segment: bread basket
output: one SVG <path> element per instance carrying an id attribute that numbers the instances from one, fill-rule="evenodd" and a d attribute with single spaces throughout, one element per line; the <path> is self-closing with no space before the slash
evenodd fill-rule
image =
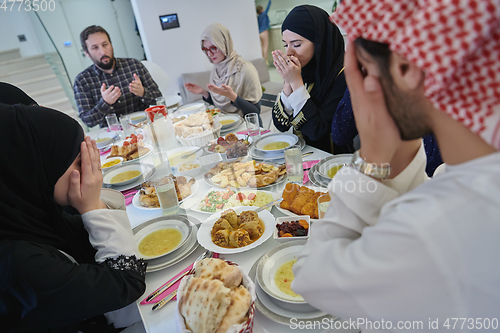
<path id="1" fill-rule="evenodd" d="M 248 275 L 244 272 L 242 268 L 235 263 L 230 261 L 225 261 L 227 264 L 235 266 L 239 269 L 242 274 L 243 278 L 242 283 L 249 292 L 251 296 L 252 300 L 250 307 L 248 311 L 248 317 L 247 321 L 240 324 L 231 326 L 225 333 L 251 333 L 253 330 L 253 324 L 255 313 L 255 308 L 256 292 L 255 285 Z M 175 316 L 177 324 L 178 332 L 185 333 L 192 333 L 192 331 L 186 328 L 185 322 L 183 317 L 180 312 L 179 305 L 179 300 L 181 300 L 184 291 L 187 286 L 189 281 L 194 275 L 194 271 L 193 269 L 182 279 L 177 292 L 177 298 L 178 302 L 176 303 Z"/>
<path id="2" fill-rule="evenodd" d="M 202 147 L 206 145 L 211 141 L 219 137 L 220 135 L 222 125 L 217 121 L 216 123 L 215 120 L 213 126 L 211 130 L 207 130 L 201 133 L 191 135 L 185 138 L 177 136 L 178 141 L 184 146 L 191 146 Z"/>

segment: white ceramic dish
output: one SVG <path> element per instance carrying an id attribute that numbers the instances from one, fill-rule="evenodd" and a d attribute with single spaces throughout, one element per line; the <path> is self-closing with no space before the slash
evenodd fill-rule
<path id="1" fill-rule="evenodd" d="M 174 112 L 173 113 L 173 117 L 185 116 L 207 110 L 204 102 L 197 102 L 195 103 L 191 103 L 181 106 Z"/>
<path id="2" fill-rule="evenodd" d="M 279 204 L 274 206 L 279 210 L 279 211 L 288 216 L 290 216 L 294 218 L 297 218 L 302 215 L 295 214 L 294 212 L 281 208 Z M 315 192 L 319 192 L 328 193 L 328 191 L 326 188 L 313 186 L 306 186 L 306 187 L 315 191 Z M 310 218 L 310 221 L 319 221 L 319 219 Z M 282 196 L 282 191 L 281 194 Z"/>
<path id="3" fill-rule="evenodd" d="M 177 164 L 181 164 L 186 162 L 189 161 L 189 157 L 188 159 L 181 159 L 182 156 L 194 151 L 195 150 L 198 150 L 198 151 L 194 154 L 194 159 L 198 158 L 203 155 L 203 150 L 199 150 L 199 147 L 191 146 L 186 146 L 184 147 L 180 147 L 172 149 L 167 151 L 167 155 L 169 156 L 169 160 L 171 167 L 175 167 Z"/>
<path id="4" fill-rule="evenodd" d="M 211 154 L 202 156 L 198 159 L 202 167 L 207 171 L 209 170 L 219 163 L 223 161 L 223 155 L 219 153 L 215 153 Z"/>
<path id="5" fill-rule="evenodd" d="M 106 172 L 121 165 L 123 161 L 123 158 L 119 157 L 113 157 L 115 158 L 111 158 L 101 161 L 102 172 Z M 106 167 L 104 167 L 104 163 L 105 164 L 109 162 L 114 161 L 117 160 L 120 162 L 117 164 L 112 166 Z"/>
<path id="6" fill-rule="evenodd" d="M 273 229 L 275 221 L 274 217 L 268 210 L 264 210 L 258 213 L 259 217 L 263 221 L 265 228 L 264 232 L 258 240 L 246 246 L 238 248 L 227 248 L 221 247 L 213 243 L 211 237 L 211 230 L 216 221 L 220 218 L 221 212 L 212 215 L 207 220 L 203 222 L 198 232 L 197 238 L 200 245 L 209 250 L 222 254 L 231 254 L 244 252 L 254 248 L 266 241 L 273 233 Z M 256 210 L 258 207 L 247 206 L 242 207 L 235 207 L 233 208 L 238 214 L 244 211 L 252 210 Z"/>
<path id="7" fill-rule="evenodd" d="M 152 259 L 147 261 L 148 264 L 146 270 L 147 273 L 158 271 L 169 267 L 179 262 L 194 252 L 199 245 L 197 241 L 197 233 L 198 229 L 197 227 L 201 222 L 197 219 L 191 216 L 179 215 L 171 215 L 170 218 L 183 219 L 187 219 L 192 227 L 192 231 L 190 236 L 184 244 L 176 250 L 166 255 L 156 259 Z M 133 229 L 134 234 L 138 232 L 143 228 L 147 227 L 149 224 L 153 223 L 157 219 L 152 219 L 154 220 L 147 221 L 139 225 Z"/>
<path id="8" fill-rule="evenodd" d="M 240 116 L 236 114 L 225 114 L 221 115 L 220 113 L 219 118 L 219 122 L 220 122 L 222 126 L 222 130 L 226 130 L 233 127 L 237 124 L 240 123 L 241 125 L 241 116 Z M 230 122 L 226 124 L 223 123 L 226 122 Z"/>
<path id="9" fill-rule="evenodd" d="M 181 233 L 182 237 L 180 243 L 169 251 L 164 253 L 160 255 L 152 256 L 147 256 L 139 252 L 142 258 L 148 260 L 155 259 L 171 253 L 178 249 L 186 242 L 190 235 L 192 231 L 191 225 L 188 220 L 182 219 L 178 219 L 166 216 L 155 219 L 154 221 L 135 233 L 134 236 L 138 247 L 141 242 L 144 238 L 152 233 L 160 230 L 169 228 L 177 230 Z"/>
<path id="10" fill-rule="evenodd" d="M 333 178 L 328 175 L 328 171 L 332 168 L 341 165 L 347 165 L 351 162 L 352 158 L 352 154 L 342 154 L 338 155 L 335 155 L 327 161 L 322 162 L 318 168 L 318 170 L 320 175 L 327 180 L 329 180 Z"/>
<path id="11" fill-rule="evenodd" d="M 196 204 L 191 207 L 190 209 L 195 212 L 206 214 L 215 214 L 212 212 L 208 212 L 201 210 L 201 206 L 202 202 L 204 202 L 209 193 L 213 191 L 218 192 L 223 192 L 227 191 L 227 190 L 219 188 L 210 188 L 209 190 L 204 193 L 202 197 L 197 200 Z M 246 190 L 235 191 L 233 191 L 237 193 L 240 192 L 260 192 L 269 194 L 273 197 L 273 201 L 278 199 L 281 198 L 281 193 L 251 189 L 244 189 Z M 221 209 L 217 212 L 219 213 L 227 209 L 233 209 L 233 207 L 225 207 Z M 271 207 L 266 210 L 271 211 L 272 207 Z M 247 207 L 256 207 L 254 206 L 244 206 Z"/>
<path id="12" fill-rule="evenodd" d="M 265 155 L 272 154 L 278 154 L 283 152 L 289 147 L 296 144 L 298 142 L 298 138 L 296 135 L 288 133 L 273 133 L 261 137 L 261 138 L 255 141 L 254 146 L 256 150 L 260 153 Z M 288 143 L 288 146 L 283 148 L 270 150 L 264 150 L 264 146 L 275 142 L 284 142 Z"/>
<path id="13" fill-rule="evenodd" d="M 140 191 L 138 191 L 134 196 L 132 202 L 133 205 L 137 208 L 143 210 L 158 210 L 158 211 L 162 208 L 158 207 L 144 207 L 140 205 L 139 196 L 140 198 Z M 195 196 L 195 195 L 199 189 L 199 184 L 200 183 L 196 182 L 191 186 L 191 194 L 179 202 L 179 204 L 181 204 L 187 201 L 191 198 Z M 193 178 L 190 177 L 185 177 L 188 182 Z"/>
<path id="14" fill-rule="evenodd" d="M 293 241 L 298 240 L 306 240 L 309 238 L 311 230 L 310 216 L 306 215 L 299 215 L 296 217 L 280 217 L 276 218 L 276 222 L 274 230 L 273 237 L 276 241 L 281 242 Z M 283 237 L 279 237 L 278 233 L 278 229 L 277 226 L 280 225 L 285 222 L 289 222 L 301 220 L 301 219 L 306 220 L 306 221 L 309 225 L 306 236 Z"/>
<path id="15" fill-rule="evenodd" d="M 136 112 L 129 114 L 130 118 L 130 122 L 135 125 L 136 124 L 145 121 L 147 118 L 146 113 L 143 111 L 139 111 L 137 112 Z"/>
<path id="16" fill-rule="evenodd" d="M 301 296 L 295 297 L 282 292 L 275 283 L 275 275 L 278 269 L 284 264 L 292 260 L 297 259 L 298 255 L 303 251 L 306 241 L 297 240 L 284 243 L 268 251 L 260 260 L 257 266 L 256 280 L 265 293 L 270 296 L 270 300 L 279 306 L 289 310 L 300 312 L 307 312 L 318 311 L 308 304 Z"/>
<path id="17" fill-rule="evenodd" d="M 103 132 L 105 133 L 100 133 L 92 138 L 96 141 L 96 145 L 98 149 L 100 149 L 110 144 L 116 140 L 116 135 L 118 135 L 114 132 Z"/>
<path id="18" fill-rule="evenodd" d="M 142 165 L 135 164 L 131 165 L 121 166 L 112 170 L 104 175 L 103 180 L 103 184 L 107 185 L 116 186 L 121 186 L 129 184 L 134 182 L 139 179 L 142 175 L 144 169 L 140 166 Z M 111 183 L 111 179 L 115 176 L 119 174 L 128 171 L 139 171 L 140 173 L 136 176 L 130 179 L 117 183 Z"/>

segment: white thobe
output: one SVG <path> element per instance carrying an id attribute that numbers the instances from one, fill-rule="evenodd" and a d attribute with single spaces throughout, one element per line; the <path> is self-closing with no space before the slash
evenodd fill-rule
<path id="1" fill-rule="evenodd" d="M 422 146 L 412 163 L 393 181 L 380 183 L 350 168 L 338 173 L 328 187 L 332 200 L 323 220 L 313 223 L 310 238 L 294 267 L 295 279 L 292 284 L 293 290 L 303 296 L 308 303 L 330 314 L 360 323 L 369 321 L 368 325 L 359 325 L 363 332 L 443 332 L 477 331 L 478 323 L 477 318 L 486 318 L 500 320 L 500 152 L 458 165 L 447 165 L 445 172 L 424 183 L 425 156 Z M 464 324 L 452 318 L 467 318 Z M 470 329 L 472 320 L 476 329 Z M 383 319 L 386 327 L 380 326 Z"/>

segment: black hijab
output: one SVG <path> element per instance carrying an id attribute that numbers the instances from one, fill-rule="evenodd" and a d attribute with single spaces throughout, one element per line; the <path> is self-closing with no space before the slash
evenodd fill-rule
<path id="1" fill-rule="evenodd" d="M 21 89 L 11 84 L 3 82 L 0 82 L 0 103 L 8 104 L 12 105 L 16 104 L 31 105 L 38 105 L 36 101 L 34 100 Z"/>
<path id="2" fill-rule="evenodd" d="M 0 240 L 23 240 L 51 246 L 72 255 L 78 262 L 87 262 L 93 258 L 84 244 L 88 242 L 88 238 L 82 241 L 75 227 L 62 214 L 62 208 L 54 201 L 54 187 L 59 178 L 64 174 L 80 152 L 80 145 L 84 138 L 83 129 L 75 120 L 61 112 L 37 106 L 9 105 L 0 103 L 0 136 L 4 143 L 2 149 L 4 159 L 0 166 Z"/>
<path id="3" fill-rule="evenodd" d="M 310 62 L 302 68 L 302 77 L 305 83 L 314 83 L 314 88 L 310 96 L 321 104 L 327 100 L 336 79 L 343 68 L 344 54 L 344 39 L 337 26 L 330 21 L 328 13 L 322 9 L 311 5 L 300 5 L 291 10 L 282 25 L 282 31 L 289 30 L 300 35 L 314 43 L 314 55 Z"/>

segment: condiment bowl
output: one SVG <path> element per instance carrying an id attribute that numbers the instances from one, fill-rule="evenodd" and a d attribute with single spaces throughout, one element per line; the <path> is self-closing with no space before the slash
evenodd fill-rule
<path id="1" fill-rule="evenodd" d="M 292 260 L 297 259 L 298 255 L 303 251 L 306 241 L 304 240 L 298 240 L 294 241 L 288 241 L 272 249 L 262 256 L 257 266 L 256 279 L 263 291 L 270 296 L 269 299 L 279 307 L 292 311 L 303 312 L 307 312 L 318 311 L 306 302 L 301 296 L 295 297 L 287 294 L 281 290 L 276 283 L 275 276 L 279 268 L 284 264 Z"/>

